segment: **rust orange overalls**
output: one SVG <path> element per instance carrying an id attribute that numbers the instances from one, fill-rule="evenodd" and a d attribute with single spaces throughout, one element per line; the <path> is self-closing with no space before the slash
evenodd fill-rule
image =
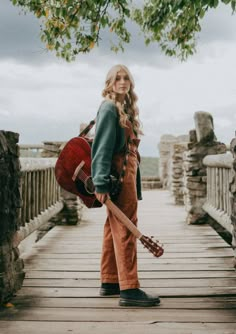
<path id="1" fill-rule="evenodd" d="M 104 229 L 104 233 L 102 253 L 101 264 L 101 283 L 120 283 L 120 290 L 139 288 L 140 284 L 139 283 L 137 271 L 137 246 L 135 236 L 111 213 L 108 209 L 108 214 Z M 125 130 L 126 144 L 128 140 L 130 140 L 128 160 L 121 191 L 115 203 L 130 219 L 137 226 L 137 193 L 136 186 L 137 166 L 138 162 L 137 157 L 137 150 L 139 142 L 133 131 L 132 125 L 130 121 L 127 121 Z M 124 153 L 119 153 L 114 156 L 112 164 L 120 174 L 123 165 L 124 157 Z"/>

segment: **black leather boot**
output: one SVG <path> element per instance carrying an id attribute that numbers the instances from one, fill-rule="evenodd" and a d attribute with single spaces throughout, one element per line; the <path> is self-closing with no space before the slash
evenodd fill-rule
<path id="1" fill-rule="evenodd" d="M 118 295 L 120 294 L 120 290 L 119 283 L 102 283 L 101 285 L 100 292 L 100 296 L 105 296 Z"/>
<path id="2" fill-rule="evenodd" d="M 152 294 L 148 294 L 143 291 L 142 290 L 137 288 L 138 289 L 133 289 L 121 290 L 120 293 L 120 298 L 119 305 L 122 306 L 140 306 L 142 307 L 155 306 L 160 304 L 160 300 L 159 296 Z"/>

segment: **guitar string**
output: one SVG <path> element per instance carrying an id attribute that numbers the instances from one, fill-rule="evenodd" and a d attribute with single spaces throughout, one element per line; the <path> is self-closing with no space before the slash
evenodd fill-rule
<path id="1" fill-rule="evenodd" d="M 80 171 L 78 175 L 79 179 L 84 182 L 85 182 L 88 177 L 89 176 L 85 175 L 87 174 L 82 171 Z"/>

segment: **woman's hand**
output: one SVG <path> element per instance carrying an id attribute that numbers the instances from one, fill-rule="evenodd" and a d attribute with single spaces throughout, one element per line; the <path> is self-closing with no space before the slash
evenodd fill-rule
<path id="1" fill-rule="evenodd" d="M 106 200 L 109 195 L 109 193 L 99 193 L 95 192 L 95 195 L 99 202 L 103 204 Z"/>

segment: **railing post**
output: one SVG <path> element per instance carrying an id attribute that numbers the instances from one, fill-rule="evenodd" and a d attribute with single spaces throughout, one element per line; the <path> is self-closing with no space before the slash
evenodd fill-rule
<path id="1" fill-rule="evenodd" d="M 75 195 L 68 192 L 63 189 L 60 190 L 60 195 L 63 200 L 64 206 L 60 213 L 55 216 L 51 218 L 49 222 L 39 229 L 38 237 L 37 240 L 41 238 L 45 233 L 55 225 L 61 224 L 76 225 L 81 219 L 83 206 L 79 198 Z M 62 147 L 65 145 L 65 142 L 44 142 L 44 148 L 42 153 L 42 157 L 49 158 L 55 157 L 54 158 L 58 157 Z"/>
<path id="2" fill-rule="evenodd" d="M 231 221 L 233 226 L 232 233 L 232 246 L 234 250 L 234 257 L 235 255 L 234 262 L 234 266 L 236 270 L 236 138 L 235 138 L 231 141 L 230 145 L 230 149 L 233 155 L 234 160 L 233 162 L 233 166 L 234 174 L 232 179 L 230 183 L 231 201 Z"/>
<path id="3" fill-rule="evenodd" d="M 217 141 L 214 133 L 213 118 L 208 112 L 196 112 L 194 115 L 195 127 L 195 131 L 191 130 L 190 137 L 189 150 L 186 152 L 184 164 L 185 170 L 184 180 L 185 186 L 185 205 L 187 212 L 187 223 L 192 224 L 207 223 L 207 216 L 203 208 L 203 204 L 205 203 L 207 194 L 207 173 L 206 166 L 204 166 L 203 161 L 204 157 L 209 155 L 226 153 L 226 145 Z"/>
<path id="4" fill-rule="evenodd" d="M 19 252 L 18 248 L 13 246 L 13 237 L 18 228 L 19 220 L 19 211 L 21 204 L 19 185 L 20 185 L 20 171 L 18 141 L 19 135 L 12 132 L 0 131 L 0 304 L 7 302 L 12 296 L 22 285 L 24 277 L 23 266 L 23 262 L 19 257 Z"/>

